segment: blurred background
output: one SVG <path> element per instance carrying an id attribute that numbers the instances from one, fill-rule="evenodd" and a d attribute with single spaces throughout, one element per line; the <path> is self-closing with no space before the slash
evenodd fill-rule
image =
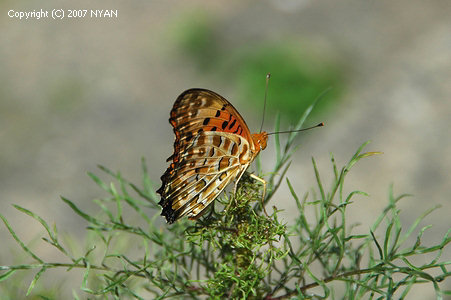
<path id="1" fill-rule="evenodd" d="M 297 142 L 300 146 L 288 175 L 300 196 L 316 184 L 310 157 L 315 158 L 325 183 L 329 183 L 332 175 L 330 156 L 332 152 L 339 166 L 344 165 L 363 142 L 371 140 L 366 151 L 383 151 L 383 155 L 367 158 L 356 165 L 347 178 L 347 189 L 366 191 L 371 197 L 358 196 L 349 210 L 351 222 L 361 223 L 355 232 L 366 232 L 387 203 L 389 186 L 393 183 L 395 195 L 409 192 L 412 196 L 400 202 L 401 218 L 407 228 L 423 211 L 439 204 L 443 206 L 421 224 L 434 224 L 424 239 L 425 244 L 439 242 L 450 226 L 451 152 L 451 2 L 439 0 L 405 0 L 393 1 L 331 0 L 199 1 L 90 1 L 53 1 L 37 2 L 2 0 L 0 7 L 0 212 L 6 216 L 21 238 L 37 248 L 38 253 L 52 258 L 47 246 L 40 247 L 42 230 L 35 221 L 14 209 L 12 203 L 24 206 L 58 227 L 60 233 L 74 236 L 74 245 L 82 244 L 86 223 L 59 199 L 61 194 L 77 203 L 83 209 L 97 209 L 91 200 L 104 195 L 87 175 L 87 170 L 99 174 L 96 164 L 104 165 L 136 183 L 140 182 L 140 158 L 145 157 L 156 189 L 160 184 L 159 178 L 167 166 L 166 159 L 173 151 L 173 134 L 168 119 L 173 102 L 183 90 L 194 87 L 209 88 L 227 98 L 240 112 L 252 131 L 258 131 L 262 116 L 266 72 L 271 74 L 264 130 L 273 131 L 276 113 L 281 114 L 281 129 L 289 129 L 302 114 L 305 108 L 326 89 L 331 88 L 307 121 L 306 126 L 324 121 L 327 126 L 301 134 Z M 118 9 L 118 18 L 102 18 L 21 20 L 8 17 L 8 10 L 29 11 L 42 9 Z M 28 261 L 5 228 L 0 226 L 0 266 Z M 281 216 L 290 223 L 295 203 L 284 183 L 269 205 L 284 209 Z M 62 289 L 56 293 L 69 295 L 80 286 L 81 278 L 64 272 L 57 280 Z M 274 163 L 274 141 L 270 138 L 268 147 L 262 154 L 263 169 L 269 173 Z M 409 299 L 433 299 L 435 294 L 432 286 L 423 285 Z M 23 297 L 28 285 L 18 287 L 18 298 Z"/>

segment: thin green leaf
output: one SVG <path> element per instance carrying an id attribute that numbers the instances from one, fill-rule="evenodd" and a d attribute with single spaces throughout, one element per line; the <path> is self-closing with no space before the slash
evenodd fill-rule
<path id="1" fill-rule="evenodd" d="M 427 210 L 418 217 L 403 236 L 400 240 L 400 244 L 402 244 L 412 233 L 417 227 L 422 220 L 428 215 L 437 209 L 441 207 L 441 205 L 437 205 Z"/>
<path id="2" fill-rule="evenodd" d="M 9 270 L 6 272 L 2 274 L 0 274 L 0 282 L 6 280 L 17 271 L 16 270 L 12 269 L 10 270 Z"/>
<path id="3" fill-rule="evenodd" d="M 372 237 L 374 242 L 375 242 L 377 248 L 380 256 L 380 260 L 384 260 L 384 256 L 383 252 L 384 253 L 374 234 L 372 230 L 370 230 L 370 233 Z"/>
<path id="4" fill-rule="evenodd" d="M 88 288 L 88 280 L 91 268 L 91 267 L 90 263 L 86 261 L 86 269 L 83 276 L 82 284 L 81 289 L 86 292 L 89 293 L 93 294 L 95 293 L 92 289 Z"/>
<path id="5" fill-rule="evenodd" d="M 53 234 L 54 233 L 50 230 L 50 226 L 45 222 L 45 220 L 31 211 L 22 207 L 18 205 L 13 205 L 16 209 L 30 216 L 39 222 L 44 227 L 50 237 L 54 242 L 56 239 Z"/>
<path id="6" fill-rule="evenodd" d="M 22 241 L 16 234 L 14 230 L 12 228 L 9 223 L 4 216 L 0 214 L 0 217 L 4 223 L 10 233 L 13 237 L 19 244 L 23 250 L 36 260 L 41 263 L 44 263 L 42 259 L 41 259 L 30 250 Z"/>
<path id="7" fill-rule="evenodd" d="M 370 195 L 365 192 L 361 191 L 354 191 L 350 193 L 349 193 L 345 201 L 345 203 L 350 202 L 350 199 L 355 195 L 361 195 L 366 197 L 370 197 L 368 196 Z"/>
<path id="8" fill-rule="evenodd" d="M 67 204 L 71 207 L 74 212 L 89 222 L 89 223 L 100 226 L 104 226 L 104 223 L 89 215 L 80 210 L 74 203 L 67 199 L 61 196 L 61 199 Z"/>
<path id="9" fill-rule="evenodd" d="M 389 256 L 388 250 L 390 245 L 391 236 L 392 230 L 394 224 L 393 220 L 391 220 L 387 228 L 385 233 L 384 246 L 384 259 L 390 259 Z"/>
<path id="10" fill-rule="evenodd" d="M 100 187 L 107 192 L 111 194 L 111 191 L 107 184 L 106 184 L 98 177 L 94 174 L 90 172 L 87 172 L 88 176 Z"/>
<path id="11" fill-rule="evenodd" d="M 42 267 L 39 272 L 35 275 L 31 283 L 30 284 L 26 294 L 26 296 L 29 296 L 31 292 L 41 275 L 46 271 L 46 267 Z"/>
<path id="12" fill-rule="evenodd" d="M 119 222 L 122 222 L 122 204 L 121 202 L 122 198 L 118 193 L 113 183 L 110 183 L 110 187 L 111 193 L 113 196 L 115 200 L 116 204 L 116 216 L 115 220 Z M 119 174 L 118 176 L 120 176 Z"/>
<path id="13" fill-rule="evenodd" d="M 312 162 L 316 179 L 319 190 L 321 195 L 321 199 L 325 200 L 326 198 L 326 197 L 323 186 L 321 180 L 319 172 L 314 158 L 312 156 Z"/>

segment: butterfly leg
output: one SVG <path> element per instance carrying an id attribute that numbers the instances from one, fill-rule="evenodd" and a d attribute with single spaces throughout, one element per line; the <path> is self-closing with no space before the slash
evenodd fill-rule
<path id="1" fill-rule="evenodd" d="M 244 174 L 249 165 L 250 164 L 247 164 L 238 171 L 235 182 L 233 190 L 233 195 L 234 199 L 235 199 L 237 188 L 239 182 L 241 178 Z"/>
<path id="2" fill-rule="evenodd" d="M 250 176 L 252 178 L 262 183 L 263 185 L 262 203 L 262 207 L 265 214 L 269 219 L 269 216 L 267 212 L 266 211 L 264 203 L 265 198 L 266 194 L 266 188 L 267 182 L 263 179 L 251 173 Z"/>

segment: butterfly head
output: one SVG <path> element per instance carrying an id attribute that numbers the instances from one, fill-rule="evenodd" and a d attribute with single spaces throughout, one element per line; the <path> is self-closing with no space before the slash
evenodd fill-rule
<path id="1" fill-rule="evenodd" d="M 261 132 L 252 134 L 252 138 L 253 142 L 257 149 L 256 148 L 257 152 L 258 152 L 265 149 L 267 145 L 268 134 L 264 131 Z"/>

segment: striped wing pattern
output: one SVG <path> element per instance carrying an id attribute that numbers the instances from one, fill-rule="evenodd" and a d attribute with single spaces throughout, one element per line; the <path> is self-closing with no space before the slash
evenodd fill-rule
<path id="1" fill-rule="evenodd" d="M 225 99 L 212 91 L 201 89 L 192 89 L 186 91 L 179 96 L 174 104 L 169 121 L 174 128 L 175 137 L 174 154 L 168 158 L 170 165 L 161 178 L 163 184 L 157 192 L 161 195 L 162 214 L 169 224 L 184 216 L 194 219 L 198 218 L 204 210 L 221 192 L 232 180 L 240 178 L 255 156 L 254 152 L 255 148 L 252 137 L 246 124 L 234 107 Z"/>

